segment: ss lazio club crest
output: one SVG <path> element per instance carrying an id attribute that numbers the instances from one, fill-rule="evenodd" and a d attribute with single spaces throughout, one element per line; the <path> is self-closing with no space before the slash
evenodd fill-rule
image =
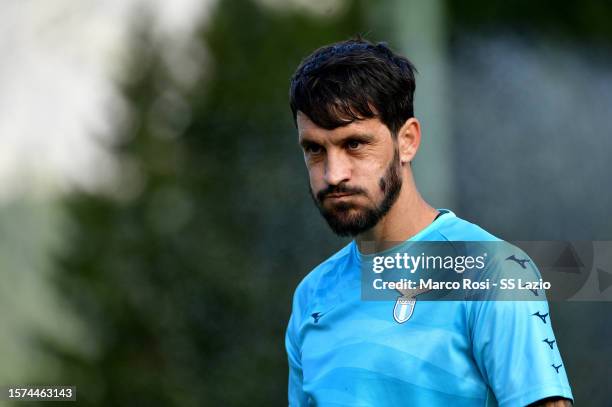
<path id="1" fill-rule="evenodd" d="M 416 303 L 416 296 L 429 290 L 430 289 L 414 290 L 401 290 L 397 289 L 402 295 L 397 298 L 393 311 L 393 316 L 396 322 L 401 324 L 409 320 L 413 314 Z"/>
<path id="2" fill-rule="evenodd" d="M 394 307 L 393 314 L 394 319 L 400 324 L 406 322 L 412 316 L 416 302 L 416 298 L 409 298 L 402 296 L 398 297 Z"/>

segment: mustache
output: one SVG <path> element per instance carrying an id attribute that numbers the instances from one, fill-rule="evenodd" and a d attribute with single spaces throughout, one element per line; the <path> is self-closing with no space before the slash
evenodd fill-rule
<path id="1" fill-rule="evenodd" d="M 326 188 L 318 192 L 316 195 L 317 201 L 321 202 L 330 194 L 336 193 L 337 194 L 365 194 L 365 190 L 361 188 L 355 187 L 348 187 L 344 185 L 340 184 L 341 185 L 330 185 Z"/>

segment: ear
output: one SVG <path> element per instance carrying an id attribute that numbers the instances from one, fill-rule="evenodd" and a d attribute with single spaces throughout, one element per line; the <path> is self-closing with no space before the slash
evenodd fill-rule
<path id="1" fill-rule="evenodd" d="M 408 119 L 400 129 L 397 135 L 397 139 L 399 150 L 401 164 L 404 165 L 411 162 L 414 158 L 418 150 L 420 143 L 421 137 L 420 122 L 414 117 Z"/>

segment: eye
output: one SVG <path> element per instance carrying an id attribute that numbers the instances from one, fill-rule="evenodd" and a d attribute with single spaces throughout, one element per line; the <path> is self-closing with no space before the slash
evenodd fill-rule
<path id="1" fill-rule="evenodd" d="M 356 150 L 360 148 L 362 144 L 360 141 L 355 140 L 351 140 L 347 142 L 346 147 L 350 150 Z"/>
<path id="2" fill-rule="evenodd" d="M 309 144 L 304 147 L 304 151 L 308 154 L 318 154 L 322 152 L 322 148 L 320 145 L 314 144 Z"/>

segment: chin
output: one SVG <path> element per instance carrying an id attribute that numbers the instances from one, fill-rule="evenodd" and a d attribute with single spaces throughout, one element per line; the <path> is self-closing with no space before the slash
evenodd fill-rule
<path id="1" fill-rule="evenodd" d="M 329 208 L 327 208 L 328 213 L 332 216 L 338 219 L 344 220 L 348 220 L 353 219 L 360 216 L 365 213 L 365 209 L 352 204 L 351 205 L 343 204 L 339 204 L 337 205 L 333 205 Z"/>

